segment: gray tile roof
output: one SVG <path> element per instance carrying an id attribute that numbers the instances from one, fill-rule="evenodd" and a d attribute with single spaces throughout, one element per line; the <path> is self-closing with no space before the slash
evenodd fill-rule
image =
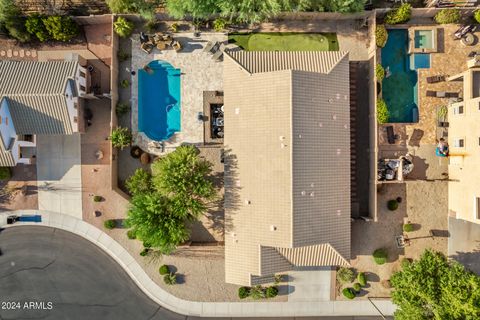
<path id="1" fill-rule="evenodd" d="M 74 79 L 77 71 L 78 61 L 45 61 L 41 62 L 23 61 L 0 61 L 0 101 L 5 97 L 8 102 L 13 124 L 18 134 L 69 134 L 73 132 L 68 112 L 65 95 L 65 90 L 68 79 Z M 13 159 L 4 146 L 0 144 L 0 166 L 12 166 Z"/>

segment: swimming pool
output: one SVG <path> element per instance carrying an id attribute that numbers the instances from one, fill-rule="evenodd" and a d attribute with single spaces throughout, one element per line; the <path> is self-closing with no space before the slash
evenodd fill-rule
<path id="1" fill-rule="evenodd" d="M 168 140 L 174 133 L 181 131 L 180 92 L 180 69 L 176 69 L 170 64 L 164 61 L 157 60 L 149 63 L 148 68 L 138 69 L 138 130 L 145 133 L 150 139 L 158 141 Z"/>
<path id="2" fill-rule="evenodd" d="M 408 123 L 418 119 L 418 87 L 417 89 L 418 79 L 417 72 L 414 65 L 411 69 L 411 57 L 408 53 L 408 31 L 405 29 L 393 29 L 388 31 L 388 39 L 386 45 L 381 51 L 381 55 L 382 65 L 390 75 L 383 80 L 382 85 L 382 96 L 387 105 L 389 113 L 389 122 L 398 123 Z M 424 57 L 419 58 L 424 60 Z"/>
<path id="3" fill-rule="evenodd" d="M 433 30 L 415 30 L 414 34 L 414 38 L 415 48 L 433 49 L 434 48 L 433 37 Z"/>

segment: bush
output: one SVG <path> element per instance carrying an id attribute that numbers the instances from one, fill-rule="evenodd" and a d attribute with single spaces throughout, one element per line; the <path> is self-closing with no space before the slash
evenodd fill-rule
<path id="1" fill-rule="evenodd" d="M 37 13 L 34 13 L 27 18 L 25 24 L 26 30 L 31 34 L 35 36 L 38 40 L 42 42 L 46 41 L 50 39 L 50 36 L 48 31 L 43 21 L 46 17 Z"/>
<path id="2" fill-rule="evenodd" d="M 459 23 L 461 18 L 461 15 L 460 10 L 456 9 L 442 9 L 434 16 L 434 20 L 439 24 L 452 24 Z"/>
<path id="3" fill-rule="evenodd" d="M 134 174 L 127 179 L 125 185 L 130 194 L 134 195 L 138 194 L 147 193 L 151 191 L 152 187 L 151 176 L 148 172 L 141 168 L 137 168 Z"/>
<path id="4" fill-rule="evenodd" d="M 101 196 L 97 195 L 96 194 L 93 198 L 93 201 L 96 202 L 101 202 L 103 198 Z"/>
<path id="5" fill-rule="evenodd" d="M 104 226 L 105 228 L 110 230 L 115 228 L 116 227 L 116 223 L 115 220 L 111 219 L 104 221 Z"/>
<path id="6" fill-rule="evenodd" d="M 397 8 L 390 11 L 386 14 L 384 21 L 387 24 L 392 24 L 390 25 L 404 23 L 410 20 L 411 14 L 411 5 L 407 3 L 404 3 Z"/>
<path id="7" fill-rule="evenodd" d="M 162 265 L 159 269 L 160 276 L 161 275 L 171 274 L 170 273 L 170 271 L 168 266 L 166 265 Z"/>
<path id="8" fill-rule="evenodd" d="M 344 267 L 340 267 L 338 271 L 336 276 L 338 281 L 343 284 L 352 282 L 354 278 L 354 273 L 352 269 Z"/>
<path id="9" fill-rule="evenodd" d="M 278 294 L 278 288 L 275 286 L 271 286 L 266 288 L 265 293 L 266 298 L 273 298 L 277 296 Z"/>
<path id="10" fill-rule="evenodd" d="M 142 165 L 146 165 L 150 163 L 150 155 L 148 153 L 144 152 L 145 153 L 142 153 L 140 157 L 140 161 Z"/>
<path id="11" fill-rule="evenodd" d="M 122 50 L 121 50 L 117 52 L 117 56 L 119 60 L 120 63 L 126 61 L 131 58 L 131 55 L 129 53 Z"/>
<path id="12" fill-rule="evenodd" d="M 403 231 L 406 232 L 410 232 L 414 231 L 414 228 L 412 224 L 408 223 L 406 224 L 404 224 L 403 227 Z"/>
<path id="13" fill-rule="evenodd" d="M 238 295 L 240 299 L 244 299 L 248 297 L 249 297 L 250 292 L 250 288 L 248 287 L 240 287 L 238 290 Z"/>
<path id="14" fill-rule="evenodd" d="M 477 23 L 480 23 L 480 10 L 476 10 L 473 15 L 474 18 Z"/>
<path id="15" fill-rule="evenodd" d="M 353 286 L 353 290 L 357 293 L 359 293 L 361 290 L 361 285 L 359 283 L 355 283 Z"/>
<path id="16" fill-rule="evenodd" d="M 110 140 L 112 141 L 112 145 L 115 147 L 122 149 L 130 145 L 133 138 L 131 133 L 129 129 L 124 127 L 118 127 L 113 130 L 111 135 L 110 136 Z"/>
<path id="17" fill-rule="evenodd" d="M 120 82 L 120 87 L 124 89 L 128 88 L 130 85 L 130 81 L 127 79 L 125 79 Z"/>
<path id="18" fill-rule="evenodd" d="M 411 259 L 407 258 L 403 258 L 401 261 L 401 265 L 402 269 L 404 269 L 408 267 L 408 266 L 412 264 L 412 263 Z"/>
<path id="19" fill-rule="evenodd" d="M 376 264 L 381 265 L 385 264 L 387 261 L 388 255 L 386 250 L 382 248 L 375 250 L 373 254 L 373 257 Z"/>
<path id="20" fill-rule="evenodd" d="M 129 21 L 123 17 L 118 17 L 116 21 L 113 23 L 114 27 L 114 31 L 121 37 L 125 38 L 130 36 L 132 33 L 134 29 L 134 23 Z"/>
<path id="21" fill-rule="evenodd" d="M 386 104 L 384 100 L 380 98 L 378 99 L 377 100 L 377 120 L 379 124 L 383 124 L 388 122 L 389 120 L 389 112 Z"/>
<path id="22" fill-rule="evenodd" d="M 152 247 L 152 245 L 147 241 L 143 241 L 143 243 L 142 243 L 144 248 L 148 248 L 147 249 Z"/>
<path id="23" fill-rule="evenodd" d="M 385 71 L 382 65 L 377 63 L 375 68 L 375 72 L 377 80 L 377 81 L 381 83 L 383 80 L 385 75 Z"/>
<path id="24" fill-rule="evenodd" d="M 387 203 L 387 207 L 390 211 L 394 211 L 397 210 L 399 205 L 397 200 L 395 199 L 391 200 L 390 199 Z"/>
<path id="25" fill-rule="evenodd" d="M 367 279 L 366 276 L 364 272 L 360 272 L 359 274 L 358 272 L 357 279 L 358 283 L 363 287 L 364 285 L 365 287 L 367 283 Z"/>
<path id="26" fill-rule="evenodd" d="M 131 229 L 127 231 L 127 235 L 128 239 L 132 239 L 130 240 L 136 239 L 136 231 L 133 229 Z"/>
<path id="27" fill-rule="evenodd" d="M 213 23 L 213 27 L 216 32 L 220 32 L 224 30 L 227 25 L 227 21 L 223 18 L 216 18 Z"/>
<path id="28" fill-rule="evenodd" d="M 149 250 L 148 248 L 144 248 L 140 253 L 140 256 L 144 256 L 148 255 L 149 251 Z"/>
<path id="29" fill-rule="evenodd" d="M 7 180 L 11 178 L 11 171 L 10 167 L 0 167 L 0 180 Z"/>
<path id="30" fill-rule="evenodd" d="M 116 107 L 116 114 L 119 116 L 121 116 L 129 112 L 131 108 L 130 104 L 129 103 L 119 102 Z"/>
<path id="31" fill-rule="evenodd" d="M 344 297 L 346 297 L 348 299 L 354 299 L 355 297 L 355 293 L 353 289 L 351 288 L 344 288 L 342 291 Z"/>
<path id="32" fill-rule="evenodd" d="M 44 24 L 46 29 L 51 37 L 55 40 L 62 41 L 64 42 L 69 41 L 78 35 L 79 31 L 78 26 L 74 20 L 68 16 L 49 16 L 41 20 Z"/>
<path id="33" fill-rule="evenodd" d="M 252 299 L 256 300 L 260 299 L 265 298 L 265 292 L 264 288 L 260 285 L 256 285 L 250 289 L 250 297 L 252 297 Z"/>
<path id="34" fill-rule="evenodd" d="M 376 42 L 377 47 L 383 48 L 385 45 L 388 39 L 388 33 L 384 25 L 377 25 L 376 28 L 375 32 Z"/>
<path id="35" fill-rule="evenodd" d="M 164 279 L 165 284 L 169 285 L 173 285 L 177 283 L 176 275 L 174 273 L 171 273 L 164 275 L 163 281 Z"/>
<path id="36" fill-rule="evenodd" d="M 6 21 L 4 25 L 10 37 L 11 37 L 23 43 L 30 41 L 31 38 L 25 27 L 24 20 L 23 18 L 19 17 L 14 17 L 16 18 L 11 18 Z"/>

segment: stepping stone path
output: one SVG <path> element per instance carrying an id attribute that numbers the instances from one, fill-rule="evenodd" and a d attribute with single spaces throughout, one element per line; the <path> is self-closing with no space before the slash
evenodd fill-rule
<path id="1" fill-rule="evenodd" d="M 6 55 L 6 53 L 3 49 L 0 53 L 0 54 L 2 57 Z"/>
<path id="2" fill-rule="evenodd" d="M 12 57 L 12 51 L 13 50 L 9 49 L 7 51 L 7 57 Z"/>
<path id="3" fill-rule="evenodd" d="M 19 52 L 18 54 L 18 51 L 13 51 L 13 56 L 16 56 L 14 57 L 18 56 Z"/>
<path id="4" fill-rule="evenodd" d="M 25 51 L 23 49 L 19 51 L 19 56 L 23 58 L 24 56 Z"/>

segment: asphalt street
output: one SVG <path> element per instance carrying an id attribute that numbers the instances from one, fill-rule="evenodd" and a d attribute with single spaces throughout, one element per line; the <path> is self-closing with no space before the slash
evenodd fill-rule
<path id="1" fill-rule="evenodd" d="M 117 263 L 99 248 L 79 236 L 57 229 L 43 227 L 24 226 L 5 229 L 0 232 L 0 320 L 13 319 L 46 319 L 93 320 L 97 319 L 108 320 L 146 320 L 199 319 L 173 313 L 157 305 L 144 294 Z M 303 318 L 302 319 L 368 320 L 381 319 L 374 317 L 351 317 L 329 318 Z"/>

